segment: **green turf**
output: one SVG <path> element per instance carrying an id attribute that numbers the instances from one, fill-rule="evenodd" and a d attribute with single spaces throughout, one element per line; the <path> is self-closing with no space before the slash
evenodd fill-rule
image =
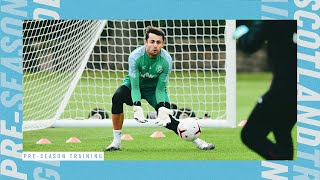
<path id="1" fill-rule="evenodd" d="M 244 146 L 240 139 L 241 128 L 203 128 L 201 138 L 207 141 L 212 142 L 216 145 L 216 149 L 212 151 L 203 151 L 198 149 L 191 143 L 182 140 L 172 132 L 164 128 L 129 128 L 123 127 L 123 134 L 130 134 L 135 139 L 132 141 L 122 141 L 122 151 L 114 152 L 105 152 L 105 160 L 261 160 L 262 158 Z M 24 132 L 23 151 L 44 151 L 48 152 L 53 151 L 71 151 L 75 152 L 84 151 L 102 151 L 104 147 L 112 141 L 112 128 L 51 128 L 42 130 Z M 247 118 L 257 99 L 268 87 L 271 79 L 271 75 L 267 73 L 259 73 L 257 74 L 237 74 L 237 123 Z M 166 136 L 166 138 L 154 139 L 149 137 L 154 131 L 161 130 Z M 80 139 L 82 143 L 76 144 L 65 143 L 66 140 L 74 136 Z M 47 138 L 53 143 L 48 145 L 39 145 L 35 143 L 42 138 Z M 293 132 L 294 142 L 296 141 L 296 127 Z M 269 136 L 272 138 L 272 134 Z"/>

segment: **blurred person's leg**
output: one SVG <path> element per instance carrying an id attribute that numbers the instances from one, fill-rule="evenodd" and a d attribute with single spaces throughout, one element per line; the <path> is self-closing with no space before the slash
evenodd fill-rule
<path id="1" fill-rule="evenodd" d="M 246 124 L 243 128 L 241 134 L 241 138 L 244 144 L 251 149 L 256 152 L 261 156 L 266 159 L 276 159 L 278 158 L 275 151 L 276 147 L 273 142 L 267 139 L 268 134 L 272 131 L 272 126 L 275 120 L 275 114 L 273 114 L 274 106 L 272 106 L 272 102 L 270 96 L 270 92 L 267 92 L 263 97 L 258 100 L 258 102 L 251 113 L 248 119 Z"/>
<path id="2" fill-rule="evenodd" d="M 293 158 L 294 151 L 293 146 L 293 142 L 291 133 L 293 125 L 295 124 L 291 124 L 291 125 L 275 128 L 274 133 L 276 141 L 276 143 L 275 150 L 274 150 L 278 160 L 292 160 Z"/>
<path id="3" fill-rule="evenodd" d="M 277 118 L 278 119 L 275 123 L 273 131 L 276 141 L 276 152 L 278 159 L 283 160 L 292 160 L 293 158 L 294 153 L 292 135 L 292 130 L 297 120 L 296 104 L 295 100 L 287 100 L 284 104 L 279 103 L 277 106 L 276 110 Z"/>

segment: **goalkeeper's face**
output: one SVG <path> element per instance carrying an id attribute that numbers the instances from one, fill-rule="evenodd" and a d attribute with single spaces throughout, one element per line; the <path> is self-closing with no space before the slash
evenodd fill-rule
<path id="1" fill-rule="evenodd" d="M 147 55 L 151 58 L 155 58 L 160 52 L 162 47 L 164 46 L 163 37 L 152 33 L 149 33 L 149 37 L 148 39 L 144 41 L 144 43 L 146 47 L 146 51 Z"/>

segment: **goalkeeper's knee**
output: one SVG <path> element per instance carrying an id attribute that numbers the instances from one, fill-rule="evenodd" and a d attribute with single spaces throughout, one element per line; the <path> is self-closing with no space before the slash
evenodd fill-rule
<path id="1" fill-rule="evenodd" d="M 126 103 L 128 105 L 133 105 L 131 97 L 131 90 L 127 87 L 124 84 L 117 89 L 112 98 L 112 114 L 118 114 L 123 113 L 123 104 Z"/>
<path id="2" fill-rule="evenodd" d="M 121 101 L 122 97 L 121 99 L 121 94 L 117 92 L 113 95 L 112 100 L 112 108 L 111 110 L 112 114 L 119 114 L 123 113 L 123 103 L 125 102 Z"/>

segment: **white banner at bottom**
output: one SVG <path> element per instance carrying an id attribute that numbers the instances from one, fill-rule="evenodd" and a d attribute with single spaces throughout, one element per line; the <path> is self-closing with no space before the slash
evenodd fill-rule
<path id="1" fill-rule="evenodd" d="M 22 157 L 23 160 L 26 161 L 103 161 L 104 159 L 104 153 L 102 152 L 23 152 Z"/>

